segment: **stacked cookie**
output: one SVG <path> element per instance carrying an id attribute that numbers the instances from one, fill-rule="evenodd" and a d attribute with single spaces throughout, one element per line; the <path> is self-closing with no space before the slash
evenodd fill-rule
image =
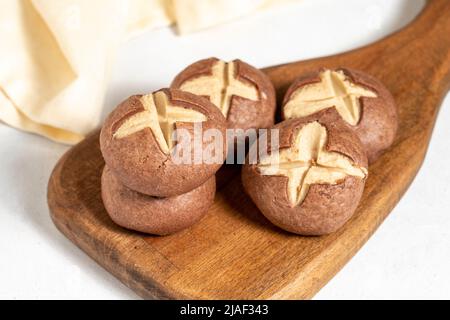
<path id="1" fill-rule="evenodd" d="M 147 95 L 132 96 L 118 106 L 105 121 L 100 138 L 100 147 L 106 163 L 102 177 L 102 196 L 105 207 L 113 221 L 126 228 L 152 234 L 164 235 L 176 232 L 192 225 L 204 216 L 213 202 L 215 193 L 215 173 L 221 167 L 228 152 L 226 129 L 243 130 L 264 128 L 273 126 L 276 106 L 274 88 L 267 76 L 259 70 L 240 60 L 227 62 L 214 58 L 210 58 L 195 63 L 183 70 L 174 80 L 170 89 L 166 89 Z M 209 133 L 220 134 L 212 151 L 209 141 Z"/>
<path id="2" fill-rule="evenodd" d="M 165 235 L 184 229 L 202 218 L 213 202 L 215 193 L 215 173 L 223 163 L 194 162 L 195 150 L 193 142 L 195 138 L 195 126 L 201 125 L 203 130 L 214 129 L 225 135 L 226 121 L 219 109 L 206 99 L 180 90 L 164 89 L 151 94 L 132 96 L 119 105 L 106 119 L 100 135 L 100 147 L 106 163 L 102 177 L 102 196 L 105 207 L 113 221 L 126 228 L 152 234 Z M 183 161 L 178 162 L 172 151 L 175 143 L 183 143 Z M 179 136 L 183 129 L 187 134 L 189 141 L 182 142 Z M 226 145 L 219 145 L 215 151 L 224 153 L 221 157 L 225 157 Z"/>

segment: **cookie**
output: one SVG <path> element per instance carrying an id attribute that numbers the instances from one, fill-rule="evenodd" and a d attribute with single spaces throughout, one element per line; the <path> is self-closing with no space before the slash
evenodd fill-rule
<path id="1" fill-rule="evenodd" d="M 124 185 L 131 189 L 147 195 L 161 197 L 168 197 L 185 193 L 200 186 L 213 176 L 223 163 L 227 152 L 225 137 L 226 127 L 225 119 L 218 109 L 208 100 L 190 93 L 175 90 L 163 89 L 152 94 L 132 96 L 123 102 L 109 115 L 104 124 L 100 136 L 100 147 L 106 163 L 110 169 L 120 180 Z M 220 138 L 211 140 L 207 133 L 215 134 Z"/>
<path id="2" fill-rule="evenodd" d="M 342 69 L 332 70 L 324 69 L 301 77 L 292 84 L 285 95 L 282 110 L 282 119 L 288 119 L 308 116 L 317 112 L 331 107 L 336 109 L 340 116 L 357 135 L 365 148 L 369 161 L 373 162 L 381 155 L 383 151 L 391 146 L 395 138 L 398 125 L 398 120 L 395 102 L 391 94 L 381 82 L 369 75 L 360 71 L 349 69 Z"/>
<path id="3" fill-rule="evenodd" d="M 352 216 L 361 198 L 368 172 L 367 158 L 363 147 L 357 136 L 348 127 L 334 109 L 327 109 L 307 117 L 283 121 L 272 128 L 279 133 L 279 149 L 275 148 L 268 142 L 266 151 L 253 165 L 248 158 L 242 170 L 242 180 L 245 190 L 262 213 L 274 224 L 287 231 L 302 235 L 322 235 L 336 231 Z M 258 139 L 266 139 L 268 136 L 262 136 Z M 252 148 L 257 148 L 255 143 Z"/>
<path id="4" fill-rule="evenodd" d="M 214 58 L 209 58 L 193 63 L 176 76 L 172 83 L 171 87 L 196 94 L 207 98 L 218 107 L 227 120 L 227 127 L 231 129 L 240 129 L 244 130 L 251 129 L 267 128 L 274 124 L 274 120 L 276 108 L 275 90 L 269 78 L 260 70 L 240 60 L 235 60 L 231 62 L 227 62 Z"/>
<path id="5" fill-rule="evenodd" d="M 166 235 L 174 233 L 189 227 L 199 221 L 207 212 L 214 200 L 216 185 L 214 176 L 198 187 L 184 194 L 170 197 L 162 198 L 154 197 L 142 194 L 132 190 L 123 185 L 120 181 L 106 165 L 102 175 L 101 183 L 102 185 L 102 197 L 105 208 L 112 220 L 117 224 L 128 229 L 156 235 Z"/>

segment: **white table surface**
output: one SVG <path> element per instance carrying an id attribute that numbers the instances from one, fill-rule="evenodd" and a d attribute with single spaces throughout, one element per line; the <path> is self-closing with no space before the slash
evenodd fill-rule
<path id="1" fill-rule="evenodd" d="M 415 0 L 354 0 L 348 1 L 305 0 L 297 4 L 254 15 L 249 18 L 202 32 L 182 37 L 175 36 L 170 28 L 144 34 L 126 43 L 120 52 L 107 95 L 106 104 L 109 108 L 131 94 L 151 91 L 167 85 L 178 70 L 197 59 L 212 56 L 230 59 L 238 57 L 260 67 L 296 60 L 331 54 L 368 44 L 402 27 L 420 11 L 423 1 Z M 136 299 L 136 295 L 98 265 L 56 230 L 50 219 L 46 201 L 47 182 L 52 169 L 60 156 L 67 150 L 67 146 L 54 143 L 40 137 L 20 132 L 0 124 L 0 298 L 13 298 Z M 450 118 L 450 95 L 442 106 L 424 165 L 407 193 L 375 234 L 337 276 L 333 279 L 316 295 L 316 299 L 415 298 L 450 298 L 450 170 L 448 166 L 450 126 L 446 124 Z"/>

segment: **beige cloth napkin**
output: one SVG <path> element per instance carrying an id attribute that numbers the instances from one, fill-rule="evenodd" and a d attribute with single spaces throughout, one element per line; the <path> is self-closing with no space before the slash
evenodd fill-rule
<path id="1" fill-rule="evenodd" d="M 150 29 L 170 25 L 175 23 L 180 34 L 196 31 L 208 27 L 242 16 L 256 10 L 286 1 L 264 0 L 67 0 L 0 0 L 0 120 L 14 127 L 45 136 L 53 140 L 66 143 L 76 143 L 99 124 L 105 90 L 109 77 L 109 72 L 119 45 L 131 35 Z"/>

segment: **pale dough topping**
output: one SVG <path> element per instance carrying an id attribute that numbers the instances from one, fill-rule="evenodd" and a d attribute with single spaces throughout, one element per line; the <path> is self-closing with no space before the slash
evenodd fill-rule
<path id="1" fill-rule="evenodd" d="M 188 80 L 181 85 L 180 90 L 186 91 L 198 95 L 210 97 L 210 101 L 220 109 L 223 115 L 227 118 L 230 107 L 232 96 L 239 96 L 250 100 L 257 101 L 259 100 L 258 91 L 256 87 L 241 81 L 235 77 L 235 63 L 233 62 L 228 63 L 218 60 L 212 68 L 212 75 L 202 76 Z"/>
<path id="2" fill-rule="evenodd" d="M 176 122 L 188 122 L 190 123 L 205 122 L 208 118 L 200 112 L 190 109 L 171 105 L 165 93 L 161 91 L 156 93 L 142 96 L 141 101 L 145 110 L 129 117 L 114 134 L 114 138 L 120 139 L 129 136 L 146 128 L 150 128 L 160 148 L 164 153 L 168 154 L 173 146 L 172 136 Z"/>
<path id="3" fill-rule="evenodd" d="M 305 125 L 296 135 L 294 143 L 290 148 L 282 149 L 277 153 L 272 154 L 261 159 L 258 165 L 258 169 L 261 174 L 267 176 L 284 176 L 288 177 L 288 197 L 292 207 L 296 206 L 302 203 L 306 196 L 311 185 L 316 184 L 336 184 L 343 180 L 346 176 L 354 176 L 362 179 L 366 177 L 367 173 L 367 169 L 363 167 L 355 166 L 351 159 L 337 152 L 329 152 L 325 149 L 327 140 L 327 132 L 326 128 L 316 121 Z"/>
<path id="4" fill-rule="evenodd" d="M 346 76 L 343 71 L 336 71 L 326 70 L 320 74 L 320 82 L 303 86 L 296 90 L 289 101 L 284 107 L 284 113 L 286 118 L 295 118 L 308 116 L 324 109 L 334 106 L 342 118 L 348 123 L 352 125 L 358 124 L 361 114 L 359 98 L 364 97 L 376 98 L 377 94 L 374 92 L 351 82 Z"/>

